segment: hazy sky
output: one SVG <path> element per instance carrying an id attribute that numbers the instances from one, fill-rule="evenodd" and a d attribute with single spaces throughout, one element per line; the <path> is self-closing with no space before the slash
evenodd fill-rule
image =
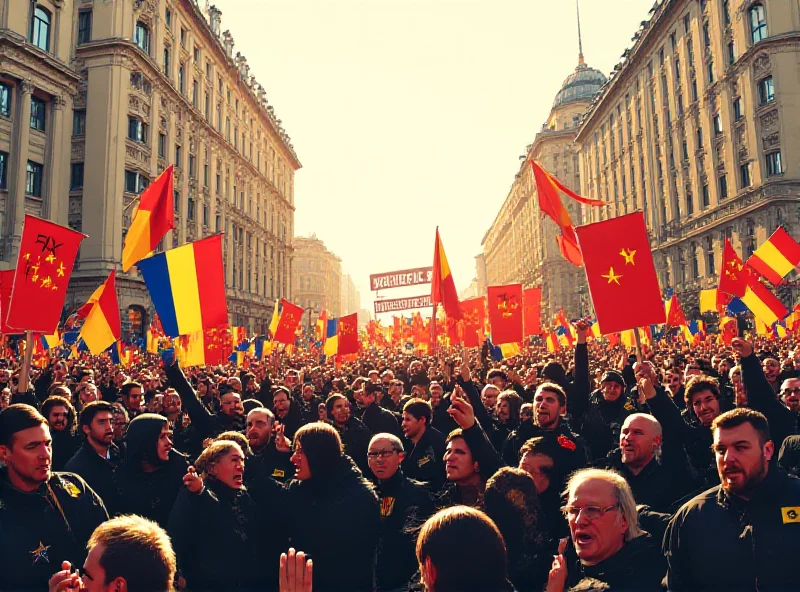
<path id="1" fill-rule="evenodd" d="M 231 29 L 238 51 L 242 52 L 291 138 L 303 167 L 295 176 L 296 235 L 315 234 L 342 259 L 344 273 L 351 273 L 362 295 L 362 306 L 372 310 L 369 274 L 431 265 L 435 228 L 438 224 L 458 290 L 464 289 L 475 275 L 474 256 L 481 252 L 480 243 L 506 197 L 520 164 L 519 158 L 547 118 L 555 95 L 578 62 L 575 0 L 213 0 L 222 11 L 222 30 Z M 654 0 L 581 0 L 581 14 L 584 52 L 587 64 L 609 74 L 652 5 Z M 397 296 L 425 294 L 425 285 L 398 291 Z"/>

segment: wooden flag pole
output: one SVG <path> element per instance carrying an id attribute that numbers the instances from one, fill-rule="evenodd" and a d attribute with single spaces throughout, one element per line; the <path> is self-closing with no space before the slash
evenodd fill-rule
<path id="1" fill-rule="evenodd" d="M 644 358 L 643 356 L 641 340 L 638 327 L 633 329 L 634 333 L 637 355 L 637 362 L 641 363 Z"/>
<path id="2" fill-rule="evenodd" d="M 436 337 L 436 322 L 438 305 L 433 303 L 433 315 L 431 321 L 431 340 L 432 354 L 436 356 L 439 350 Z"/>
<path id="3" fill-rule="evenodd" d="M 33 349 L 33 336 L 32 331 L 28 330 L 26 333 L 24 362 L 20 372 L 18 387 L 18 393 L 25 393 L 28 389 Z"/>

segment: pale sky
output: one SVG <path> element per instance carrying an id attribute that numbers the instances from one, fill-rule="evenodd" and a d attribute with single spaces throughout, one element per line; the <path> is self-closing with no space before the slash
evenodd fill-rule
<path id="1" fill-rule="evenodd" d="M 257 80 L 263 85 L 304 166 L 295 175 L 295 235 L 315 234 L 342 259 L 343 272 L 351 274 L 361 293 L 362 306 L 372 311 L 373 294 L 369 289 L 369 274 L 432 265 L 434 229 L 438 225 L 458 290 L 465 288 L 475 276 L 475 256 L 481 252 L 480 244 L 507 195 L 526 148 L 545 121 L 561 83 L 577 66 L 578 47 L 575 0 L 214 0 L 222 12 L 222 31 L 229 29 Z M 588 65 L 609 74 L 653 4 L 653 0 L 581 0 L 581 16 L 584 54 Z M 382 292 L 388 298 L 425 294 L 428 285 Z"/>

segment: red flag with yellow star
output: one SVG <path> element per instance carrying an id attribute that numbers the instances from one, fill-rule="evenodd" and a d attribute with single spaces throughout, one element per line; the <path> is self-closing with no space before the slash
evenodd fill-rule
<path id="1" fill-rule="evenodd" d="M 720 292 L 741 298 L 745 295 L 749 283 L 750 275 L 749 269 L 745 266 L 727 238 L 726 237 L 723 252 L 723 259 L 722 266 L 720 270 L 720 278 L 718 288 L 718 303 L 720 298 Z"/>
<path id="2" fill-rule="evenodd" d="M 64 304 L 70 277 L 80 244 L 86 235 L 42 219 L 26 214 L 19 250 L 13 285 L 6 322 L 11 328 L 53 335 L 57 327 Z"/>
<path id="3" fill-rule="evenodd" d="M 665 312 L 652 256 L 643 213 L 637 212 L 603 221 L 579 227 L 576 230 L 584 260 L 584 264 L 592 300 L 602 335 L 648 325 L 665 323 Z"/>
<path id="4" fill-rule="evenodd" d="M 360 341 L 358 335 L 357 313 L 353 313 L 339 318 L 338 331 L 338 355 L 354 354 L 359 352 L 360 347 Z"/>
<path id="5" fill-rule="evenodd" d="M 502 286 L 492 286 L 488 288 L 488 315 L 492 336 L 492 342 L 496 345 L 518 342 L 523 340 L 523 292 L 521 283 Z"/>

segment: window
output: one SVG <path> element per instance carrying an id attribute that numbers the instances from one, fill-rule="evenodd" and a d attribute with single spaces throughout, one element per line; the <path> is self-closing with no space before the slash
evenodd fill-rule
<path id="1" fill-rule="evenodd" d="M 194 198 L 190 196 L 187 201 L 187 219 L 190 221 L 194 220 L 195 212 L 195 202 Z"/>
<path id="2" fill-rule="evenodd" d="M 693 243 L 691 247 L 692 255 L 692 278 L 699 278 L 699 263 L 697 251 L 697 246 Z"/>
<path id="3" fill-rule="evenodd" d="M 131 193 L 141 193 L 146 188 L 150 181 L 145 176 L 138 172 L 125 170 L 125 191 Z"/>
<path id="4" fill-rule="evenodd" d="M 192 91 L 192 103 L 193 107 L 197 108 L 198 104 L 198 83 L 195 79 L 193 82 Z"/>
<path id="5" fill-rule="evenodd" d="M 45 130 L 45 113 L 46 103 L 42 100 L 35 97 L 31 97 L 30 127 L 33 129 L 44 132 Z"/>
<path id="6" fill-rule="evenodd" d="M 702 187 L 702 205 L 704 209 L 710 206 L 710 192 L 708 183 L 704 183 Z"/>
<path id="7" fill-rule="evenodd" d="M 728 197 L 727 179 L 727 175 L 722 175 L 718 178 L 719 198 L 724 199 Z"/>
<path id="8" fill-rule="evenodd" d="M 34 10 L 29 35 L 29 42 L 45 52 L 49 52 L 51 15 L 49 11 L 35 3 Z"/>
<path id="9" fill-rule="evenodd" d="M 193 58 L 195 62 L 196 63 L 200 61 L 200 51 L 199 47 L 195 45 L 193 49 Z"/>
<path id="10" fill-rule="evenodd" d="M 221 104 L 218 103 L 216 106 L 216 116 L 217 132 L 221 134 L 222 132 L 221 108 Z"/>
<path id="11" fill-rule="evenodd" d="M 169 77 L 170 73 L 171 57 L 170 53 L 170 49 L 168 46 L 164 48 L 163 55 L 163 70 L 165 74 Z"/>
<path id="12" fill-rule="evenodd" d="M 714 276 L 716 275 L 715 266 L 715 262 L 713 242 L 713 238 L 709 236 L 705 238 L 706 246 L 706 277 Z"/>
<path id="13" fill-rule="evenodd" d="M 693 215 L 694 209 L 693 196 L 691 192 L 687 188 L 686 197 L 686 214 L 689 216 Z"/>
<path id="14" fill-rule="evenodd" d="M 713 123 L 714 133 L 716 137 L 722 134 L 722 130 L 721 117 L 719 113 L 715 113 L 713 117 Z"/>
<path id="15" fill-rule="evenodd" d="M 697 150 L 702 150 L 703 148 L 703 132 L 701 127 L 698 127 L 696 134 L 697 142 Z"/>
<path id="16" fill-rule="evenodd" d="M 205 68 L 206 78 L 209 79 L 211 78 L 211 63 L 207 61 L 205 64 Z"/>
<path id="17" fill-rule="evenodd" d="M 7 189 L 7 170 L 9 154 L 5 152 L 0 152 L 0 189 Z"/>
<path id="18" fill-rule="evenodd" d="M 172 14 L 171 10 L 169 6 L 165 7 L 165 22 L 167 27 L 171 27 L 171 18 Z"/>
<path id="19" fill-rule="evenodd" d="M 185 71 L 184 66 L 182 63 L 179 68 L 179 90 L 181 94 L 185 94 Z"/>
<path id="20" fill-rule="evenodd" d="M 767 37 L 767 28 L 765 10 L 762 4 L 755 4 L 749 9 L 751 32 L 751 40 L 753 44 L 759 42 Z"/>
<path id="21" fill-rule="evenodd" d="M 741 120 L 742 118 L 741 99 L 738 97 L 733 100 L 733 109 L 734 121 L 737 122 Z"/>
<path id="22" fill-rule="evenodd" d="M 84 163 L 71 163 L 70 190 L 78 190 L 83 188 L 84 174 Z"/>
<path id="23" fill-rule="evenodd" d="M 73 124 L 72 137 L 79 137 L 85 135 L 86 110 L 73 110 Z"/>
<path id="24" fill-rule="evenodd" d="M 208 227 L 209 210 L 208 206 L 205 202 L 203 205 L 203 225 L 204 227 Z"/>
<path id="25" fill-rule="evenodd" d="M 769 76 L 758 82 L 758 89 L 759 105 L 765 105 L 774 101 L 775 98 L 774 93 L 773 77 Z"/>
<path id="26" fill-rule="evenodd" d="M 196 159 L 195 155 L 190 153 L 188 158 L 189 178 L 195 178 L 196 174 Z"/>
<path id="27" fill-rule="evenodd" d="M 138 143 L 145 144 L 147 143 L 147 125 L 139 119 L 134 117 L 129 117 L 129 125 L 128 138 Z"/>
<path id="28" fill-rule="evenodd" d="M 709 25 L 710 24 L 706 23 L 703 26 L 703 34 L 704 46 L 708 48 L 711 44 L 709 29 Z"/>
<path id="29" fill-rule="evenodd" d="M 181 145 L 176 144 L 175 149 L 175 159 L 174 163 L 176 167 L 181 167 L 181 161 L 182 149 Z"/>
<path id="30" fill-rule="evenodd" d="M 713 61 L 709 59 L 707 66 L 707 80 L 708 84 L 712 84 L 714 81 L 714 74 Z"/>
<path id="31" fill-rule="evenodd" d="M 150 51 L 150 32 L 148 26 L 141 22 L 137 22 L 134 34 L 134 43 L 144 52 L 149 55 Z"/>
<path id="32" fill-rule="evenodd" d="M 78 29 L 77 44 L 87 43 L 91 40 L 92 18 L 92 10 L 83 10 L 79 12 L 78 19 Z"/>
<path id="33" fill-rule="evenodd" d="M 228 142 L 230 142 L 230 118 L 226 116 L 225 133 L 225 137 Z"/>
<path id="34" fill-rule="evenodd" d="M 210 121 L 210 97 L 207 91 L 204 94 L 204 114 L 206 119 Z"/>
<path id="35" fill-rule="evenodd" d="M 728 50 L 728 61 L 729 65 L 733 65 L 736 60 L 735 43 L 732 41 L 730 41 L 727 46 Z"/>
<path id="36" fill-rule="evenodd" d="M 158 144 L 158 156 L 161 158 L 165 158 L 166 154 L 166 135 L 163 133 L 159 133 Z"/>
<path id="37" fill-rule="evenodd" d="M 180 29 L 180 43 L 182 47 L 186 47 L 186 31 L 182 26 Z"/>
<path id="38" fill-rule="evenodd" d="M 691 101 L 695 103 L 698 99 L 698 92 L 696 79 L 693 78 L 691 81 Z"/>
<path id="39" fill-rule="evenodd" d="M 208 187 L 209 185 L 209 166 L 207 162 L 204 164 L 203 175 L 203 179 L 204 187 Z"/>
<path id="40" fill-rule="evenodd" d="M 682 142 L 682 152 L 683 160 L 687 162 L 689 158 L 688 143 L 685 139 Z"/>
<path id="41" fill-rule="evenodd" d="M 6 117 L 10 117 L 11 108 L 12 88 L 10 85 L 4 82 L 0 82 L 0 115 Z"/>
<path id="42" fill-rule="evenodd" d="M 751 183 L 750 172 L 750 163 L 747 163 L 740 165 L 740 181 L 742 189 L 750 187 Z"/>
<path id="43" fill-rule="evenodd" d="M 180 213 L 180 191 L 178 190 L 174 190 L 173 200 L 174 204 L 174 212 L 179 215 Z"/>
<path id="44" fill-rule="evenodd" d="M 43 174 L 43 165 L 30 161 L 27 162 L 26 179 L 26 187 L 25 194 L 41 198 L 41 190 Z"/>
<path id="45" fill-rule="evenodd" d="M 684 15 L 683 20 L 684 32 L 688 34 L 690 29 L 690 15 L 688 12 Z"/>
<path id="46" fill-rule="evenodd" d="M 218 196 L 221 192 L 221 173 L 217 172 L 216 177 L 216 193 Z"/>
<path id="47" fill-rule="evenodd" d="M 783 173 L 781 158 L 781 151 L 766 154 L 765 156 L 767 168 L 767 174 L 771 176 L 774 175 L 779 175 Z"/>
<path id="48" fill-rule="evenodd" d="M 731 22 L 730 15 L 730 4 L 729 0 L 724 0 L 722 5 L 723 13 L 723 22 L 726 27 L 730 26 Z"/>

